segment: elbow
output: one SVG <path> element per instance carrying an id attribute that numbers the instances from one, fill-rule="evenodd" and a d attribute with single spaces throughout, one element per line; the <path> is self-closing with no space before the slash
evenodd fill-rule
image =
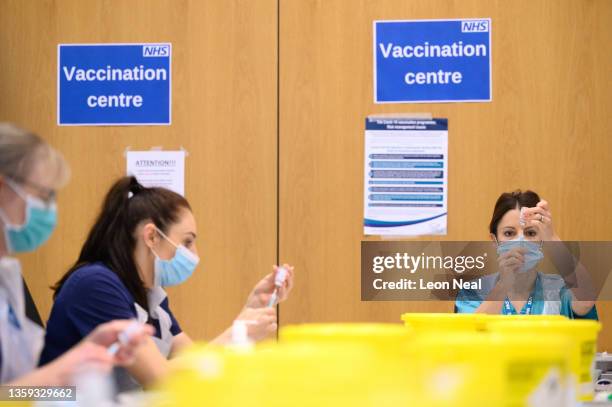
<path id="1" fill-rule="evenodd" d="M 573 301 L 572 304 L 572 309 L 574 313 L 580 316 L 586 315 L 586 314 L 590 312 L 595 305 L 595 301 Z"/>

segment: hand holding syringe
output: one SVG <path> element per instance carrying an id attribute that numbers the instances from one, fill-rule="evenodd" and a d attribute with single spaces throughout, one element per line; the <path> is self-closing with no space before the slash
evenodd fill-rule
<path id="1" fill-rule="evenodd" d="M 288 264 L 282 264 L 282 266 L 272 265 L 273 271 L 265 276 L 256 284 L 246 300 L 245 308 L 267 308 L 286 300 L 293 287 L 293 279 L 294 267 Z"/>
<path id="2" fill-rule="evenodd" d="M 132 336 L 136 334 L 140 334 L 143 329 L 146 326 L 134 320 L 122 331 L 118 335 L 116 341 L 110 345 L 107 349 L 108 354 L 114 357 L 122 346 L 128 346 L 130 342 Z"/>
<path id="3" fill-rule="evenodd" d="M 274 290 L 267 307 L 273 307 L 277 301 L 278 293 L 279 288 L 283 285 L 287 276 L 287 269 L 284 267 L 279 267 L 275 276 L 274 283 Z"/>

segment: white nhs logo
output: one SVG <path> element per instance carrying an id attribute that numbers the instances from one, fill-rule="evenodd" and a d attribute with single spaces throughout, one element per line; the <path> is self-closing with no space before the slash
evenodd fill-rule
<path id="1" fill-rule="evenodd" d="M 474 32 L 489 32 L 489 20 L 466 20 L 461 22 L 461 33 Z"/>
<path id="2" fill-rule="evenodd" d="M 170 56 L 170 45 L 144 45 L 143 48 L 143 57 L 166 57 Z"/>

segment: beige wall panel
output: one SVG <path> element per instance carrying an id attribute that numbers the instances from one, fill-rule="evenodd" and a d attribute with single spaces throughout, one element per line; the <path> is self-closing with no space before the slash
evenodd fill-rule
<path id="1" fill-rule="evenodd" d="M 185 148 L 189 154 L 186 160 L 186 194 L 194 209 L 199 231 L 198 246 L 202 260 L 199 269 L 187 283 L 169 291 L 171 305 L 184 330 L 197 339 L 209 339 L 231 324 L 253 284 L 270 269 L 276 258 L 276 0 L 110 1 L 2 1 L 0 9 L 0 120 L 9 120 L 35 130 L 64 152 L 72 167 L 74 177 L 59 197 L 59 227 L 49 243 L 35 254 L 24 257 L 25 276 L 45 321 L 51 306 L 51 291 L 47 288 L 57 280 L 75 259 L 106 191 L 114 180 L 125 173 L 124 151 L 128 146 L 135 150 L 159 146 L 168 149 Z M 171 42 L 173 47 L 172 68 L 172 126 L 138 127 L 56 127 L 56 56 L 58 43 L 105 43 L 109 42 Z"/>
<path id="2" fill-rule="evenodd" d="M 299 272 L 294 299 L 281 307 L 281 323 L 354 320 L 397 321 L 403 311 L 452 311 L 452 303 L 417 302 L 365 303 L 360 301 L 360 243 L 362 239 L 364 118 L 370 113 L 403 113 L 424 112 L 449 119 L 449 215 L 447 240 L 487 240 L 487 227 L 496 198 L 502 192 L 518 188 L 535 190 L 551 204 L 557 231 L 566 240 L 612 240 L 612 219 L 609 215 L 612 197 L 611 129 L 609 117 L 612 97 L 610 82 L 612 26 L 612 3 L 606 0 L 581 1 L 401 0 L 280 0 L 280 257 L 294 262 Z M 380 19 L 431 19 L 492 17 L 493 103 L 374 105 L 372 89 L 372 21 Z M 605 329 L 600 346 L 612 350 L 612 306 L 602 302 L 598 307 Z"/>

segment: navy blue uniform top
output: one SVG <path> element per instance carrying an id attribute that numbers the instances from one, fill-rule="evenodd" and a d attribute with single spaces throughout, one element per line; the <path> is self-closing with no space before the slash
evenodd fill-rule
<path id="1" fill-rule="evenodd" d="M 99 325 L 117 319 L 137 319 L 137 312 L 135 306 L 135 299 L 117 275 L 102 263 L 93 263 L 77 269 L 65 282 L 54 302 L 47 325 L 44 348 L 40 358 L 39 365 L 47 364 L 74 346 Z M 166 297 L 160 305 L 170 316 L 172 323 L 170 330 L 173 336 L 179 334 L 182 330 L 169 308 L 168 300 Z M 159 321 L 149 317 L 148 323 L 156 328 L 155 336 L 160 337 L 159 326 Z"/>

